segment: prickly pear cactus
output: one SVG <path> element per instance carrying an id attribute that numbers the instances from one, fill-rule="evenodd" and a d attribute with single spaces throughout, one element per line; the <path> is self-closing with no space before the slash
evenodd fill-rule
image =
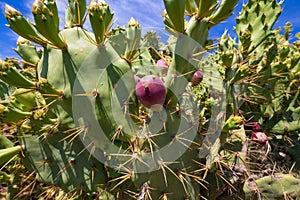
<path id="1" fill-rule="evenodd" d="M 249 182 L 245 183 L 244 188 L 244 190 L 248 199 L 253 198 L 253 196 L 257 195 L 255 199 L 281 199 L 299 197 L 300 192 L 299 189 L 300 180 L 291 175 L 287 174 L 282 174 L 278 173 L 270 176 L 266 176 L 260 179 L 258 179 L 253 182 Z"/>
<path id="2" fill-rule="evenodd" d="M 12 185 L 27 173 L 26 183 L 31 179 L 50 188 L 44 194 L 58 192 L 53 198 L 114 199 L 250 199 L 255 195 L 260 199 L 298 198 L 300 162 L 297 154 L 299 146 L 299 42 L 289 43 L 291 25 L 287 24 L 283 35 L 272 27 L 281 12 L 281 4 L 274 0 L 250 0 L 243 7 L 236 21 L 237 40 L 225 32 L 218 42 L 217 49 L 207 56 L 206 52 L 214 48 L 207 42 L 209 30 L 232 14 L 236 1 L 164 0 L 165 10 L 163 17 L 166 30 L 171 34 L 165 45 L 154 32 L 143 33 L 141 25 L 132 17 L 124 27 L 114 27 L 112 23 L 114 15 L 106 2 L 93 0 L 88 6 L 85 0 L 68 0 L 64 29 L 60 31 L 58 11 L 55 0 L 37 0 L 32 4 L 33 23 L 24 18 L 22 13 L 7 5 L 5 13 L 10 28 L 20 36 L 15 51 L 23 60 L 8 58 L 0 62 L 0 123 L 13 127 L 15 140 L 11 141 L 3 134 L 0 138 L 0 165 L 8 166 L 7 172 L 16 169 L 16 163 L 22 163 L 30 171 L 20 175 L 25 169 L 20 166 L 15 179 L 3 172 Z M 87 19 L 91 25 L 91 32 L 84 28 Z"/>
<path id="3" fill-rule="evenodd" d="M 236 24 L 237 24 L 236 29 L 237 34 L 240 42 L 240 49 L 246 53 L 250 53 L 255 50 L 258 52 L 258 47 L 266 38 L 272 34 L 271 31 L 274 24 L 281 13 L 281 9 L 280 4 L 282 4 L 272 0 L 263 1 L 251 0 L 243 7 L 242 11 L 237 19 Z"/>
<path id="4" fill-rule="evenodd" d="M 207 195 L 213 198 L 229 198 L 223 188 L 228 188 L 231 198 L 237 199 L 241 198 L 252 199 L 251 195 L 256 194 L 258 199 L 266 199 L 299 198 L 299 193 L 295 187 L 291 192 L 286 192 L 286 184 L 289 187 L 298 181 L 299 163 L 295 153 L 299 143 L 298 133 L 300 129 L 297 109 L 299 105 L 299 83 L 298 79 L 299 63 L 299 50 L 297 41 L 291 44 L 288 40 L 291 27 L 288 23 L 282 36 L 279 30 L 272 30 L 273 25 L 281 11 L 280 3 L 272 0 L 268 1 L 249 1 L 244 7 L 236 22 L 237 41 L 225 33 L 219 40 L 217 53 L 204 61 L 217 66 L 224 83 L 226 90 L 227 111 L 228 117 L 223 127 L 221 136 L 215 140 L 212 150 L 207 158 L 210 164 L 207 181 L 218 189 L 214 197 Z M 276 193 L 272 192 L 273 187 L 268 191 L 267 180 L 272 179 L 274 171 L 281 174 L 282 179 L 274 178 L 274 186 L 284 188 Z M 262 126 L 259 131 L 245 129 L 258 121 Z M 238 184 L 244 181 L 249 185 L 243 188 Z M 274 163 L 279 163 L 280 167 L 274 167 Z M 233 191 L 239 191 L 236 196 Z M 285 180 L 282 185 L 278 182 Z M 224 170 L 225 166 L 229 170 Z"/>
<path id="5" fill-rule="evenodd" d="M 143 38 L 141 28 L 137 21 L 131 18 L 126 27 L 118 27 L 111 30 L 113 14 L 106 2 L 93 0 L 87 7 L 85 0 L 76 1 L 70 0 L 66 12 L 65 29 L 60 30 L 58 11 L 55 0 L 36 0 L 32 6 L 34 23 L 30 22 L 18 11 L 7 5 L 5 12 L 9 27 L 20 36 L 17 45 L 16 52 L 25 61 L 21 63 L 13 59 L 0 60 L 0 79 L 7 85 L 13 88 L 12 93 L 8 93 L 9 99 L 1 102 L 0 121 L 17 126 L 20 145 L 14 155 L 21 149 L 22 161 L 28 169 L 36 173 L 38 181 L 59 187 L 64 190 L 87 194 L 98 193 L 100 198 L 113 199 L 197 199 L 201 196 L 200 189 L 203 180 L 197 176 L 200 161 L 198 156 L 201 137 L 198 133 L 199 123 L 199 115 L 193 88 L 197 84 L 188 84 L 198 67 L 196 60 L 201 59 L 207 39 L 209 28 L 229 17 L 237 2 L 223 1 L 219 4 L 215 1 L 209 1 L 209 6 L 190 0 L 184 1 L 164 0 L 166 11 L 164 15 L 166 27 L 174 36 L 174 46 L 165 48 L 174 50 L 168 53 L 160 51 L 156 36 L 150 33 Z M 156 64 L 160 58 L 168 62 L 168 72 L 161 73 Z M 87 15 L 93 32 L 90 32 L 83 27 Z M 185 10 L 190 11 L 190 19 L 186 21 Z M 37 51 L 36 45 L 42 46 L 41 50 Z M 146 77 L 153 77 L 144 84 Z M 195 5 L 189 8 L 185 5 Z"/>

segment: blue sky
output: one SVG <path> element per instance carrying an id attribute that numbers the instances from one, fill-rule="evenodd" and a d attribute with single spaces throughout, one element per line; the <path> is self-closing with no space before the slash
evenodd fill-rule
<path id="1" fill-rule="evenodd" d="M 110 6 L 112 11 L 115 12 L 114 21 L 115 25 L 124 25 L 129 21 L 130 17 L 133 17 L 139 21 L 145 31 L 150 29 L 159 30 L 163 33 L 163 23 L 161 15 L 164 9 L 162 0 L 105 0 Z M 0 48 L 1 46 L 0 54 L 0 58 L 4 59 L 6 57 L 12 57 L 17 55 L 13 50 L 16 46 L 17 35 L 6 26 L 7 22 L 4 15 L 5 4 L 9 4 L 23 13 L 24 16 L 32 20 L 31 6 L 34 0 L 5 0 L 0 2 Z M 300 0 L 285 0 L 283 3 L 283 11 L 278 21 L 275 25 L 275 27 L 282 26 L 288 21 L 292 22 L 293 26 L 292 37 L 293 40 L 295 34 L 300 31 Z M 226 28 L 230 34 L 234 34 L 234 28 L 235 18 L 241 9 L 241 5 L 246 0 L 241 0 L 235 10 L 233 15 L 223 23 L 216 26 L 210 31 L 210 38 L 216 38 L 221 36 Z M 67 0 L 57 0 L 60 14 L 63 16 L 65 8 L 66 8 Z M 89 29 L 88 23 L 85 28 Z M 61 28 L 63 27 L 63 23 L 61 23 Z"/>

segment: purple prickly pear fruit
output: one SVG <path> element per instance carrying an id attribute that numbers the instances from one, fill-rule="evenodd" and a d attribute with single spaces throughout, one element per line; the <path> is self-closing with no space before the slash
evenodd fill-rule
<path id="1" fill-rule="evenodd" d="M 153 75 L 147 75 L 140 79 L 136 85 L 136 94 L 141 103 L 146 107 L 153 109 L 154 110 L 158 110 L 155 108 L 157 108 L 161 109 L 166 97 L 166 90 L 163 82 L 160 77 Z"/>
<path id="2" fill-rule="evenodd" d="M 159 71 L 160 71 L 162 75 L 166 75 L 168 71 L 168 64 L 162 59 L 161 59 L 157 61 L 157 67 Z"/>
<path id="3" fill-rule="evenodd" d="M 267 135 L 263 132 L 253 132 L 251 136 L 251 139 L 256 142 L 260 144 L 265 144 L 267 143 L 268 139 Z"/>
<path id="4" fill-rule="evenodd" d="M 135 84 L 139 83 L 137 82 L 140 81 L 140 77 L 136 75 L 134 75 Z"/>
<path id="5" fill-rule="evenodd" d="M 257 132 L 259 132 L 261 130 L 260 126 L 258 122 L 254 122 L 252 126 L 252 131 Z"/>
<path id="6" fill-rule="evenodd" d="M 190 83 L 191 82 L 192 83 L 192 87 L 199 85 L 200 83 L 203 79 L 203 73 L 199 70 L 197 71 L 196 71 L 191 79 Z"/>

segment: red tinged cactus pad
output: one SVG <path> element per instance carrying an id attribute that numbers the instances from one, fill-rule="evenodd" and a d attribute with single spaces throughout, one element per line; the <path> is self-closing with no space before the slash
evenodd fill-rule
<path id="1" fill-rule="evenodd" d="M 199 69 L 198 71 L 196 71 L 191 79 L 191 82 L 193 87 L 200 84 L 200 83 L 203 79 L 203 71 L 202 73 Z"/>
<path id="2" fill-rule="evenodd" d="M 154 106 L 155 104 L 155 107 L 163 105 L 164 102 L 166 97 L 166 90 L 163 82 L 160 77 L 153 75 L 147 75 L 142 78 L 137 82 L 135 90 L 136 90 L 136 94 L 140 102 L 146 107 L 150 108 Z"/>

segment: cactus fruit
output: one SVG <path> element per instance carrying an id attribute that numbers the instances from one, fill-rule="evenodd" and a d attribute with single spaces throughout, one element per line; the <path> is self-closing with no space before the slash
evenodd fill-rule
<path id="1" fill-rule="evenodd" d="M 136 94 L 141 103 L 145 106 L 149 108 L 153 108 L 158 106 L 162 106 L 165 100 L 166 94 L 166 90 L 163 82 L 160 77 L 152 75 L 147 75 L 149 76 L 145 76 L 139 80 L 136 86 L 135 91 L 136 89 Z"/>
<path id="2" fill-rule="evenodd" d="M 254 122 L 252 126 L 252 130 L 253 132 L 257 132 L 261 131 L 261 128 L 258 122 Z"/>
<path id="3" fill-rule="evenodd" d="M 192 77 L 190 82 L 192 83 L 192 87 L 199 85 L 202 81 L 203 79 L 203 72 L 202 72 L 198 70 L 194 73 L 193 77 Z"/>
<path id="4" fill-rule="evenodd" d="M 263 132 L 262 131 L 260 126 L 258 122 L 254 122 L 252 126 L 252 130 L 251 139 L 256 142 L 260 144 L 266 144 L 268 141 L 268 136 Z"/>
<path id="5" fill-rule="evenodd" d="M 251 139 L 256 142 L 260 144 L 266 144 L 268 141 L 268 136 L 263 132 L 262 131 L 260 126 L 258 122 L 254 122 L 252 126 L 252 130 Z"/>
<path id="6" fill-rule="evenodd" d="M 260 144 L 266 144 L 268 142 L 268 138 L 266 134 L 263 132 L 253 132 L 251 136 L 251 139 L 256 142 Z"/>

